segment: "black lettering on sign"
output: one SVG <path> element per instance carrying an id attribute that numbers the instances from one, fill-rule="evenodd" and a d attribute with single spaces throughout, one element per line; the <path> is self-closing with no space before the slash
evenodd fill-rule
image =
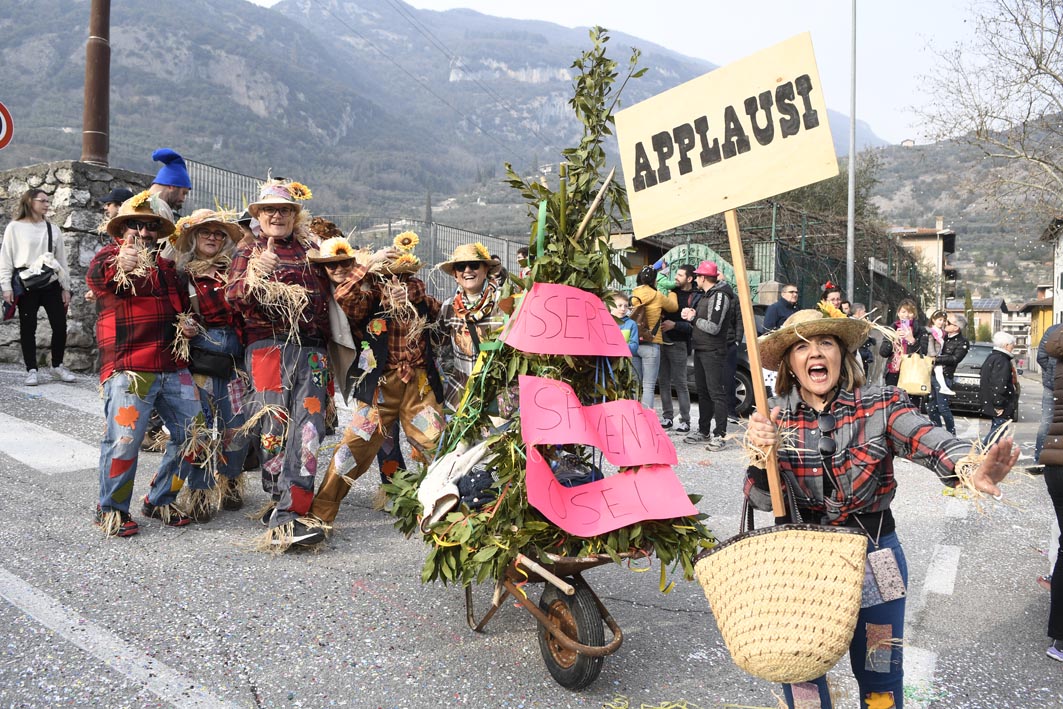
<path id="1" fill-rule="evenodd" d="M 575 507 L 587 510 L 593 514 L 595 518 L 583 520 L 586 525 L 597 523 L 601 516 L 600 512 L 593 506 L 580 503 L 579 498 L 591 493 L 581 492 L 575 494 L 570 497 L 570 502 L 573 507 Z"/>
<path id="2" fill-rule="evenodd" d="M 662 132 L 654 135 L 651 140 L 653 148 L 657 155 L 659 168 L 658 166 L 657 176 L 658 182 L 665 182 L 671 179 L 670 174 L 670 170 L 667 166 L 667 160 L 674 154 L 673 143 L 670 133 L 666 132 Z"/>
<path id="3" fill-rule="evenodd" d="M 717 122 L 705 115 L 652 135 L 649 141 L 656 158 L 656 165 L 651 161 L 644 142 L 634 143 L 634 171 L 633 188 L 637 192 L 671 180 L 671 162 L 677 166 L 679 175 L 685 175 L 746 153 L 752 149 L 750 137 L 751 132 L 758 145 L 768 147 L 779 137 L 786 138 L 796 135 L 802 130 L 812 130 L 820 126 L 821 122 L 818 112 L 813 106 L 812 95 L 817 89 L 808 73 L 750 96 L 742 101 L 743 115 L 732 104 L 725 107 Z M 690 156 L 698 148 L 699 166 Z M 715 126 L 715 134 L 709 130 Z"/>
<path id="4" fill-rule="evenodd" d="M 541 426 L 537 426 L 537 430 L 550 430 L 555 428 L 564 420 L 556 410 L 557 402 L 553 400 L 558 391 L 552 387 L 542 387 L 535 390 L 533 398 L 534 405 L 541 411 L 544 416 Z M 544 417 L 548 414 L 557 418 L 553 421 L 548 420 Z"/>
<path id="5" fill-rule="evenodd" d="M 733 106 L 727 106 L 724 110 L 724 117 L 725 131 L 722 151 L 725 159 L 733 158 L 738 154 L 750 151 L 750 142 L 740 122 Z"/>
<path id="6" fill-rule="evenodd" d="M 657 183 L 656 175 L 650 164 L 646 151 L 642 143 L 640 142 L 635 145 L 635 175 L 633 179 L 633 185 L 636 192 L 640 191 L 648 187 L 654 187 Z M 796 118 L 796 107 L 795 110 L 794 108 Z"/>

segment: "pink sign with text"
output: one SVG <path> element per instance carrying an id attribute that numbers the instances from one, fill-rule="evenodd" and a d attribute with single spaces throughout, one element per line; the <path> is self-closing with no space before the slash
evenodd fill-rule
<path id="1" fill-rule="evenodd" d="M 631 357 L 630 350 L 618 325 L 599 298 L 589 292 L 573 287 L 559 284 L 535 283 L 523 297 L 518 310 L 500 339 L 509 346 L 526 353 L 584 356 Z"/>

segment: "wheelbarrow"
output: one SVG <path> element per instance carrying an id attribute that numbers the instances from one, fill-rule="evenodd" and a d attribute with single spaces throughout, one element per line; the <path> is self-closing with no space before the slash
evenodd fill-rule
<path id="1" fill-rule="evenodd" d="M 469 628 L 480 633 L 510 595 L 538 621 L 538 640 L 544 662 L 552 677 L 565 688 L 575 690 L 584 688 L 595 682 L 601 671 L 604 657 L 617 651 L 623 642 L 623 633 L 602 602 L 582 577 L 582 571 L 613 562 L 613 558 L 605 554 L 582 557 L 565 557 L 547 553 L 545 560 L 537 560 L 520 553 L 496 585 L 490 608 L 479 622 L 475 618 L 471 585 L 465 586 L 466 617 Z M 522 582 L 545 584 L 537 606 L 517 584 Z M 640 558 L 649 556 L 648 551 L 622 553 L 621 558 Z M 603 621 L 612 634 L 611 641 L 605 642 Z"/>

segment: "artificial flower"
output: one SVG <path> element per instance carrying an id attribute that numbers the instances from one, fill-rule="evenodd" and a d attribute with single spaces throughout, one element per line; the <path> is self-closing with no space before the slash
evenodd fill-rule
<path id="1" fill-rule="evenodd" d="M 293 199 L 303 201 L 311 199 L 313 195 L 310 189 L 301 183 L 293 181 L 287 185 L 289 193 Z"/>
<path id="2" fill-rule="evenodd" d="M 417 234 L 411 231 L 407 231 L 401 233 L 394 238 L 393 245 L 403 251 L 408 252 L 412 250 L 419 242 L 419 238 Z"/>
<path id="3" fill-rule="evenodd" d="M 152 195 L 147 189 L 134 196 L 129 202 L 131 209 L 138 209 L 148 204 L 149 204 Z"/>
<path id="4" fill-rule="evenodd" d="M 819 302 L 817 306 L 821 313 L 827 317 L 834 318 L 844 318 L 848 317 L 839 309 L 830 304 L 829 302 L 824 300 Z"/>

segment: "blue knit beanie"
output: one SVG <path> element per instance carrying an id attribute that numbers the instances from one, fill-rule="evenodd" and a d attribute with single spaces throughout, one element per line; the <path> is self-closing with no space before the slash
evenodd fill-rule
<path id="1" fill-rule="evenodd" d="M 152 183 L 191 189 L 192 185 L 186 168 L 184 159 L 177 153 L 169 148 L 161 148 L 154 151 L 152 155 L 153 161 L 162 162 L 163 166 L 158 172 Z"/>

